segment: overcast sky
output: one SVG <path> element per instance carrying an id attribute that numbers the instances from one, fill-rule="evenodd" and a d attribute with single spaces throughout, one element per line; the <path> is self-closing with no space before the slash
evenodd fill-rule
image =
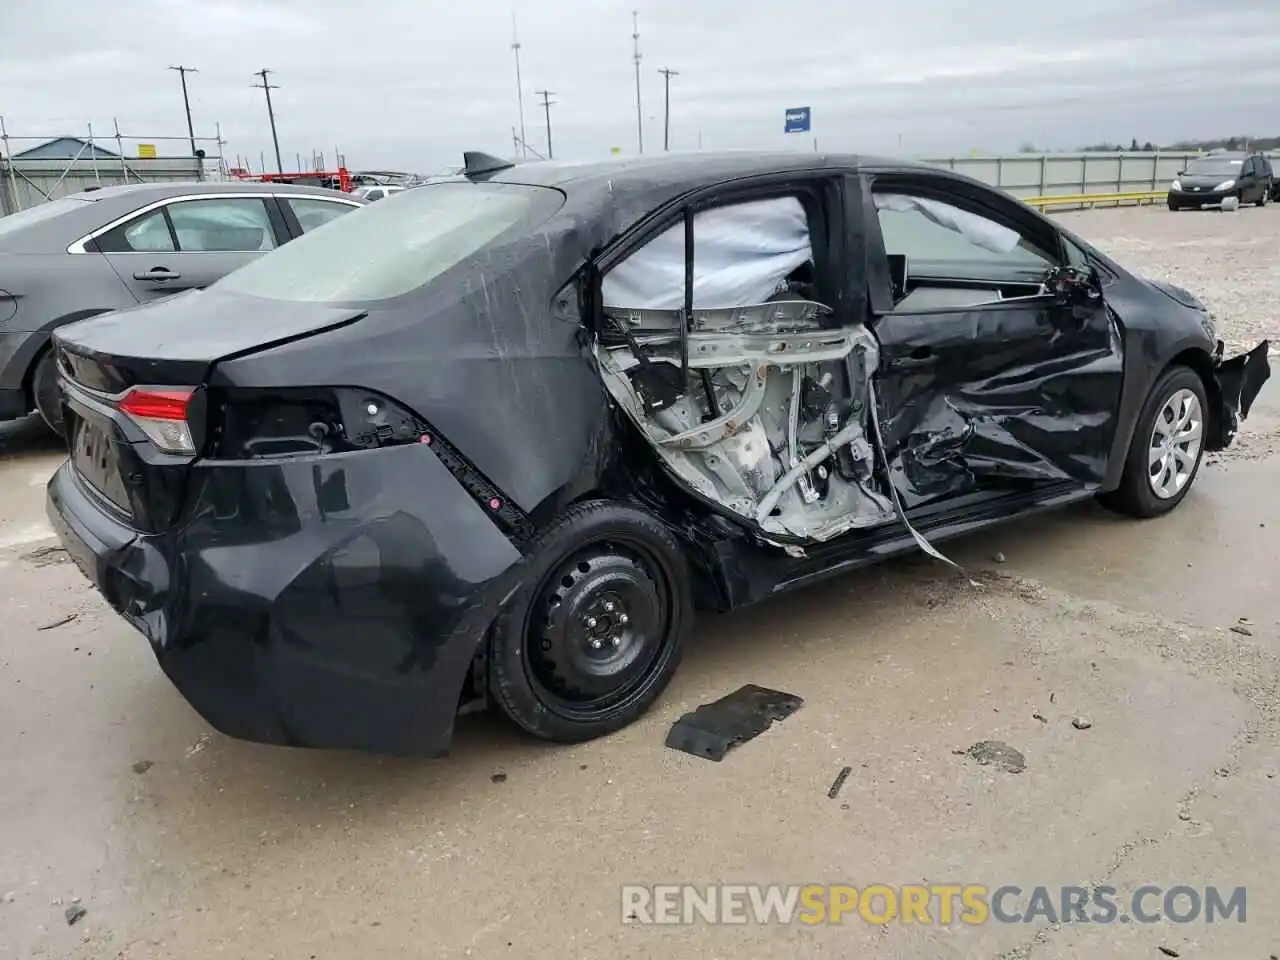
<path id="1" fill-rule="evenodd" d="M 631 11 L 638 8 L 645 152 L 662 149 L 663 66 L 679 71 L 671 85 L 671 149 L 795 148 L 868 151 L 923 155 L 1015 150 L 1023 142 L 1065 149 L 1100 140 L 1170 141 L 1187 137 L 1280 134 L 1280 0 L 995 0 L 886 2 L 816 0 L 382 0 L 373 4 L 320 0 L 0 0 L 0 109 L 11 135 L 44 136 L 109 132 L 113 117 L 138 140 L 186 134 L 178 75 L 165 67 L 182 63 L 200 69 L 189 81 L 196 134 L 211 136 L 220 121 L 226 153 L 274 162 L 263 92 L 252 88 L 253 71 L 270 67 L 283 163 L 340 147 L 352 168 L 384 167 L 429 172 L 459 160 L 463 148 L 510 154 L 513 126 L 519 125 L 512 43 L 512 11 L 518 23 L 528 142 L 545 153 L 547 134 L 536 90 L 553 90 L 552 133 L 556 157 L 581 158 L 638 150 Z M 782 133 L 784 109 L 807 105 L 813 109 L 813 137 Z"/>

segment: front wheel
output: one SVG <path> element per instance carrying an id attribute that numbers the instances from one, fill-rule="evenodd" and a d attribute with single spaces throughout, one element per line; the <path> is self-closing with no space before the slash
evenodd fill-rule
<path id="1" fill-rule="evenodd" d="M 1185 366 L 1175 366 L 1165 372 L 1151 391 L 1137 420 L 1119 488 L 1100 497 L 1105 506 L 1136 518 L 1157 517 L 1174 509 L 1188 493 L 1197 475 L 1203 454 L 1207 426 L 1206 415 L 1208 408 L 1204 385 L 1198 374 Z"/>
<path id="2" fill-rule="evenodd" d="M 580 742 L 602 736 L 636 721 L 658 697 L 676 670 L 693 611 L 690 573 L 682 545 L 660 519 L 640 509 L 601 499 L 574 505 L 551 525 L 528 551 L 525 581 L 494 623 L 489 648 L 489 688 L 500 709 L 523 729 L 541 738 L 561 742 Z"/>
<path id="3" fill-rule="evenodd" d="M 57 383 L 57 376 L 53 351 L 49 348 L 38 362 L 32 374 L 31 388 L 36 408 L 50 430 L 60 437 L 65 436 L 65 426 L 63 417 L 60 390 Z"/>
<path id="4" fill-rule="evenodd" d="M 1271 189 L 1269 185 L 1264 185 L 1261 190 L 1260 196 L 1256 204 L 1259 207 L 1265 207 L 1269 201 Z"/>

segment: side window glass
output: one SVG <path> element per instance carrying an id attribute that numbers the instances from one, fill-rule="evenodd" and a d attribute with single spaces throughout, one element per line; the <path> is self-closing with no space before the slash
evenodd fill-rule
<path id="1" fill-rule="evenodd" d="M 264 202 L 258 198 L 212 198 L 198 200 L 182 201 L 171 204 L 168 209 L 180 250 L 184 252 L 257 252 L 270 250 L 276 246 L 274 232 Z"/>
<path id="2" fill-rule="evenodd" d="M 295 215 L 304 234 L 309 232 L 322 225 L 357 209 L 358 208 L 350 204 L 311 198 L 287 197 L 286 201 Z"/>
<path id="3" fill-rule="evenodd" d="M 1063 240 L 1068 265 L 1077 268 L 1083 268 L 1089 266 L 1091 261 L 1083 249 L 1076 244 L 1068 237 L 1064 235 Z"/>
<path id="4" fill-rule="evenodd" d="M 1021 271 L 1046 269 L 1054 265 L 1051 259 L 1035 245 L 1016 231 L 993 220 L 935 199 L 900 193 L 876 193 L 875 204 L 887 255 L 906 258 L 913 271 L 924 266 L 962 265 L 980 278 L 985 271 L 996 277 L 1014 267 Z"/>
<path id="5" fill-rule="evenodd" d="M 163 209 L 159 209 L 121 225 L 97 238 L 97 249 L 104 253 L 137 252 L 173 252 L 175 247 Z"/>
<path id="6" fill-rule="evenodd" d="M 798 197 L 791 196 L 739 203 L 700 211 L 694 215 L 693 302 L 694 310 L 716 310 L 757 305 L 778 300 L 815 300 L 813 257 L 807 213 Z M 664 231 L 609 270 L 601 283 L 605 310 L 682 310 L 685 296 L 685 230 L 683 220 Z"/>

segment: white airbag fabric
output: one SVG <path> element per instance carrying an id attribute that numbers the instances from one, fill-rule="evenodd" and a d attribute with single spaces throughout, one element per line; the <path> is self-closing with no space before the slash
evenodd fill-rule
<path id="1" fill-rule="evenodd" d="M 698 310 L 759 304 L 769 298 L 791 272 L 812 258 L 807 218 L 802 204 L 794 197 L 747 202 L 698 212 L 694 217 L 694 267 L 693 306 Z M 611 270 L 601 282 L 605 307 L 641 309 L 678 309 L 683 307 L 685 262 L 684 222 L 672 226 Z"/>
<path id="2" fill-rule="evenodd" d="M 1008 254 L 1017 247 L 1020 238 L 1018 233 L 985 218 L 932 199 L 900 194 L 876 193 L 873 198 L 877 209 L 906 213 L 915 211 L 937 224 L 959 234 L 971 243 L 989 251 L 1001 254 Z"/>

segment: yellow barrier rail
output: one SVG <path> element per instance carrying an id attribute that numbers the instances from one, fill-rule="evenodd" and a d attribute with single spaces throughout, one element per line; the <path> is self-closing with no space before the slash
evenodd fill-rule
<path id="1" fill-rule="evenodd" d="M 1133 203 L 1137 204 L 1163 202 L 1167 197 L 1167 190 L 1089 194 L 1072 194 L 1019 198 L 1027 205 L 1044 209 L 1055 206 L 1077 206 L 1092 207 L 1098 204 L 1116 204 Z"/>

